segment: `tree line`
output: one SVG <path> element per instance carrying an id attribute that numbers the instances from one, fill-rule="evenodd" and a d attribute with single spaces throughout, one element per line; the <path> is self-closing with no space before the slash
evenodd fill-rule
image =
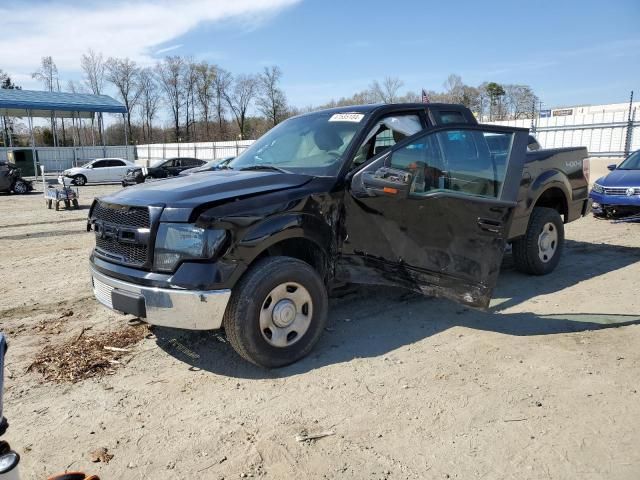
<path id="1" fill-rule="evenodd" d="M 363 91 L 319 105 L 309 105 L 303 108 L 291 106 L 282 87 L 283 71 L 276 65 L 266 67 L 257 74 L 234 74 L 216 64 L 179 56 L 167 56 L 150 66 L 141 66 L 129 58 L 104 57 L 101 53 L 89 49 L 80 59 L 81 80 L 62 82 L 52 56 L 42 57 L 40 67 L 31 74 L 48 91 L 86 92 L 96 94 L 113 93 L 128 109 L 124 122 L 129 143 L 217 141 L 256 138 L 289 116 L 325 108 L 357 104 L 378 103 L 419 102 L 424 101 L 462 104 L 470 108 L 482 122 L 518 118 L 530 118 L 537 113 L 538 98 L 529 85 L 484 82 L 477 86 L 466 85 L 459 75 L 449 74 L 441 90 L 403 91 L 404 83 L 398 76 L 374 81 Z M 50 128 L 36 128 L 36 143 L 45 145 L 102 144 L 125 144 L 123 124 L 113 121 L 105 128 L 102 114 L 89 122 L 81 125 L 69 119 L 50 118 Z M 4 145 L 16 128 L 16 121 L 3 117 Z M 9 77 L 0 70 L 0 88 L 18 88 Z M 24 134 L 18 136 L 16 143 L 29 143 Z"/>

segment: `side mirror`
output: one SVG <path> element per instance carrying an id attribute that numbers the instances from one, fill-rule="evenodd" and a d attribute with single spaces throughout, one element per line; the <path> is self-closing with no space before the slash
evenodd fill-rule
<path id="1" fill-rule="evenodd" d="M 608 170 L 612 171 L 616 169 L 617 165 L 615 164 L 611 164 L 607 166 Z"/>
<path id="2" fill-rule="evenodd" d="M 371 196 L 388 196 L 398 198 L 407 198 L 411 183 L 412 175 L 408 172 L 401 170 L 388 167 L 380 167 L 374 172 L 367 172 L 363 174 L 362 179 L 363 185 L 367 191 Z"/>

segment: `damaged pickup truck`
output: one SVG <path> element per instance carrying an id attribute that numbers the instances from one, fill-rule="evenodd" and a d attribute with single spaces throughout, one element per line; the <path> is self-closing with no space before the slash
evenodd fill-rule
<path id="1" fill-rule="evenodd" d="M 96 299 L 111 309 L 136 316 L 154 325 L 188 329 L 224 329 L 232 346 L 243 358 L 263 367 L 278 367 L 294 362 L 309 353 L 323 331 L 327 317 L 328 295 L 332 288 L 349 283 L 391 285 L 450 299 L 472 307 L 485 308 L 489 305 L 507 242 L 512 244 L 516 268 L 538 276 L 552 271 L 560 259 L 564 238 L 563 224 L 585 215 L 588 209 L 587 153 L 585 148 L 528 151 L 528 130 L 478 124 L 470 111 L 463 106 L 440 104 L 395 104 L 357 106 L 314 112 L 286 120 L 264 135 L 223 170 L 137 186 L 95 200 L 89 214 L 88 229 L 94 231 L 96 244 L 89 263 Z"/>

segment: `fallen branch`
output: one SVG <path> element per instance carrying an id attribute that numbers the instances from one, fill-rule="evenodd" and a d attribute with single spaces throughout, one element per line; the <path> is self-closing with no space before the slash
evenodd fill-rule
<path id="1" fill-rule="evenodd" d="M 319 439 L 322 438 L 329 436 L 335 435 L 335 432 L 331 431 L 322 431 L 324 432 L 320 432 L 313 434 L 300 434 L 295 437 L 296 441 L 301 442 Z"/>

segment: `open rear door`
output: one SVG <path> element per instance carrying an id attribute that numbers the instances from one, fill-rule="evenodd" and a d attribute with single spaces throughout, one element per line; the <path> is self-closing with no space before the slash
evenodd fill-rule
<path id="1" fill-rule="evenodd" d="M 426 130 L 398 144 L 389 152 L 383 154 L 353 176 L 346 204 L 346 225 L 348 237 L 343 249 L 346 266 L 353 282 L 395 284 L 431 295 L 445 297 L 473 307 L 487 308 L 497 279 L 521 181 L 526 152 L 528 130 L 481 125 L 456 125 Z"/>

